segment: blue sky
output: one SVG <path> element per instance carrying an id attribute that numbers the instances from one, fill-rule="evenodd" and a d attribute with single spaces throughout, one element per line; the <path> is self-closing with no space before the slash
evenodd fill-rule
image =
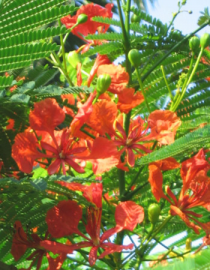
<path id="1" fill-rule="evenodd" d="M 193 31 L 198 28 L 197 21 L 201 14 L 199 12 L 204 11 L 204 8 L 208 7 L 210 12 L 210 1 L 208 0 L 187 0 L 187 1 L 186 5 L 182 7 L 182 11 L 183 10 L 189 11 L 190 10 L 194 13 L 190 14 L 187 12 L 180 13 L 175 20 L 174 25 L 175 29 L 181 30 L 184 35 L 191 33 Z M 172 17 L 172 13 L 178 11 L 178 0 L 157 0 L 153 8 L 148 2 L 148 13 L 154 17 L 158 18 L 164 23 L 168 23 L 171 21 Z M 206 32 L 210 34 L 210 26 L 207 26 L 199 32 L 199 36 Z M 149 2 L 148 0 L 146 1 Z"/>

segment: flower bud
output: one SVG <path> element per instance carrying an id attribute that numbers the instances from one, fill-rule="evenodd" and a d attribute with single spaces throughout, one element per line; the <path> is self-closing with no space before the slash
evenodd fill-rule
<path id="1" fill-rule="evenodd" d="M 208 33 L 204 33 L 201 37 L 200 40 L 200 44 L 202 49 L 204 49 L 208 46 L 210 46 L 210 35 Z"/>
<path id="2" fill-rule="evenodd" d="M 76 54 L 76 51 L 73 51 L 69 52 L 69 53 L 67 57 L 67 60 L 72 67 L 76 69 L 77 65 L 77 64 L 81 62 L 80 60 L 80 56 L 77 52 Z"/>
<path id="3" fill-rule="evenodd" d="M 200 43 L 200 41 L 198 37 L 194 36 L 191 38 L 190 38 L 189 42 L 189 46 L 192 51 L 196 53 L 199 49 Z"/>
<path id="4" fill-rule="evenodd" d="M 85 23 L 87 21 L 88 17 L 86 14 L 80 14 L 77 18 L 77 25 Z"/>
<path id="5" fill-rule="evenodd" d="M 134 67 L 138 67 L 140 64 L 141 60 L 139 51 L 137 49 L 133 49 L 131 50 L 130 50 L 128 54 L 128 58 L 130 62 Z"/>
<path id="6" fill-rule="evenodd" d="M 134 13 L 131 17 L 131 22 L 134 23 L 140 23 L 141 19 L 140 16 L 139 16 L 135 14 Z"/>
<path id="7" fill-rule="evenodd" d="M 108 74 L 102 74 L 104 75 L 100 75 L 97 80 L 97 91 L 99 95 L 100 93 L 100 95 L 104 93 L 109 87 L 111 83 L 111 76 Z"/>
<path id="8" fill-rule="evenodd" d="M 182 3 L 182 5 L 185 5 L 187 0 L 183 0 Z"/>
<path id="9" fill-rule="evenodd" d="M 154 224 L 158 221 L 160 212 L 160 206 L 158 204 L 154 203 L 150 205 L 149 204 L 148 211 L 148 215 L 149 221 L 153 224 Z"/>

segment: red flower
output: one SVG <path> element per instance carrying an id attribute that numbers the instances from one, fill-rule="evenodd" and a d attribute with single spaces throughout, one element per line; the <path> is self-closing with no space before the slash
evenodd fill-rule
<path id="1" fill-rule="evenodd" d="M 54 129 L 63 122 L 65 118 L 65 114 L 64 112 L 55 99 L 49 98 L 46 99 L 39 102 L 35 103 L 34 108 L 34 110 L 30 112 L 29 119 L 31 128 L 37 131 L 47 131 L 52 137 L 53 135 Z"/>
<path id="2" fill-rule="evenodd" d="M 114 252 L 120 252 L 124 249 L 133 249 L 133 243 L 127 246 L 114 244 L 106 241 L 110 236 L 125 229 L 134 230 L 137 224 L 143 221 L 144 217 L 144 211 L 142 207 L 132 202 L 122 202 L 117 206 L 115 214 L 116 226 L 108 230 L 100 236 L 100 232 L 102 209 L 97 207 L 101 205 L 102 197 L 102 184 L 93 184 L 87 188 L 77 184 L 73 185 L 71 183 L 67 185 L 73 189 L 82 191 L 85 197 L 90 201 L 96 205 L 96 207 L 89 207 L 87 213 L 87 223 L 85 226 L 86 231 L 90 237 L 86 237 L 85 235 L 78 231 L 77 227 L 79 218 L 81 215 L 81 210 L 75 202 L 67 201 L 60 202 L 59 205 L 48 211 L 46 219 L 50 232 L 53 237 L 62 237 L 72 233 L 76 233 L 83 237 L 85 241 L 69 246 L 59 243 L 54 242 L 53 244 L 49 241 L 42 242 L 43 247 L 53 252 L 57 252 L 58 251 L 66 254 L 74 250 L 86 247 L 91 247 L 89 255 L 89 262 L 91 266 L 95 264 L 97 257 L 97 252 L 100 247 L 105 250 L 98 258 L 102 258 L 107 255 Z M 58 234 L 57 228 L 62 225 L 66 230 L 62 229 Z M 52 223 L 55 224 L 56 230 L 52 229 Z M 71 207 L 73 203 L 75 207 Z M 79 210 L 78 214 L 75 213 Z M 73 219 L 75 215 L 76 219 Z"/>
<path id="3" fill-rule="evenodd" d="M 76 35 L 81 38 L 82 36 L 80 35 L 86 36 L 89 34 L 95 34 L 96 30 L 99 33 L 104 33 L 108 30 L 109 26 L 108 24 L 101 23 L 93 21 L 92 18 L 96 16 L 106 17 L 111 18 L 113 14 L 112 14 L 111 10 L 114 5 L 112 4 L 107 4 L 104 8 L 98 5 L 91 3 L 90 4 L 84 5 L 80 7 L 75 16 L 72 17 L 69 15 L 61 19 L 61 22 L 68 28 L 70 28 L 76 24 L 78 16 L 81 14 L 85 14 L 88 16 L 88 20 L 84 23 L 75 27 L 72 31 L 73 34 Z"/>
<path id="4" fill-rule="evenodd" d="M 137 106 L 143 102 L 144 100 L 144 98 L 141 92 L 136 92 L 135 94 L 135 89 L 133 88 L 125 88 L 122 92 L 118 94 L 118 99 L 117 108 L 122 112 L 127 114 L 131 109 Z"/>
<path id="5" fill-rule="evenodd" d="M 161 110 L 158 110 L 154 111 L 149 115 L 148 122 L 151 129 L 151 134 L 156 138 L 160 145 L 164 144 L 170 144 L 174 142 L 174 138 L 177 130 L 180 125 L 181 125 L 181 121 L 179 117 L 177 117 L 176 113 L 167 110 L 163 111 Z"/>
<path id="6" fill-rule="evenodd" d="M 110 170 L 112 168 L 119 164 L 121 152 L 118 151 L 115 142 L 106 138 L 101 137 L 97 137 L 94 141 L 91 146 L 90 151 L 90 155 L 86 156 L 87 157 L 83 158 L 91 162 L 93 166 L 93 172 L 96 174 L 100 174 Z"/>
<path id="7" fill-rule="evenodd" d="M 119 122 L 116 122 L 116 129 L 115 133 L 116 139 L 114 140 L 116 145 L 120 147 L 122 147 L 121 151 L 126 151 L 126 156 L 128 164 L 132 167 L 134 166 L 135 162 L 135 154 L 142 156 L 144 152 L 148 153 L 152 152 L 150 150 L 145 147 L 142 143 L 146 141 L 151 140 L 150 136 L 147 136 L 147 130 L 149 129 L 144 127 L 144 121 L 139 117 L 137 117 L 131 124 L 128 136 Z"/>
<path id="8" fill-rule="evenodd" d="M 37 265 L 36 270 L 40 269 L 42 265 L 42 260 L 45 254 L 47 258 L 49 263 L 47 270 L 59 270 L 61 267 L 66 257 L 65 253 L 60 254 L 56 259 L 51 258 L 47 251 L 41 246 L 42 241 L 46 241 L 41 239 L 37 234 L 31 234 L 29 238 L 23 229 L 20 221 L 16 221 L 14 225 L 15 231 L 13 238 L 11 252 L 16 261 L 20 259 L 25 253 L 28 248 L 36 249 L 32 253 L 27 259 L 28 260 L 32 260 L 32 262 L 29 267 L 28 270 L 30 270 L 36 261 L 37 261 Z M 46 235 L 45 240 L 47 236 L 48 235 Z"/>
<path id="9" fill-rule="evenodd" d="M 100 100 L 92 106 L 92 111 L 88 119 L 87 120 L 87 124 L 101 135 L 105 135 L 106 133 L 110 135 L 114 133 L 113 124 L 117 116 L 118 111 L 117 108 L 116 104 L 114 102 L 103 99 L 104 100 Z"/>
<path id="10" fill-rule="evenodd" d="M 152 192 L 157 201 L 159 202 L 161 198 L 163 198 L 167 199 L 162 189 L 163 180 L 163 176 L 161 171 L 164 171 L 178 168 L 181 165 L 173 158 L 168 158 L 166 159 L 151 163 L 149 166 L 149 177 L 148 181 L 149 181 L 151 186 Z"/>
<path id="11" fill-rule="evenodd" d="M 198 154 L 192 158 L 182 163 L 181 175 L 183 178 L 183 186 L 178 200 L 167 185 L 166 190 L 167 196 L 163 193 L 162 188 L 162 174 L 159 168 L 155 164 L 149 165 L 150 175 L 149 180 L 151 184 L 153 193 L 157 200 L 159 201 L 160 198 L 164 198 L 171 204 L 170 209 L 171 215 L 177 215 L 185 222 L 187 226 L 193 229 L 198 235 L 200 230 L 204 225 L 196 219 L 203 216 L 190 210 L 188 210 L 197 206 L 201 206 L 206 207 L 210 202 L 210 195 L 209 197 L 210 189 L 210 178 L 206 175 L 207 169 L 205 169 L 210 167 L 201 157 L 202 150 L 200 150 Z M 191 222 L 190 219 L 194 221 L 202 227 L 200 227 Z M 186 172 L 186 168 L 188 169 Z"/>
<path id="12" fill-rule="evenodd" d="M 52 135 L 53 140 L 52 144 L 46 143 L 48 142 L 41 141 L 41 145 L 43 149 L 47 152 L 46 156 L 47 158 L 51 158 L 54 160 L 48 168 L 48 173 L 51 174 L 55 173 L 62 165 L 63 173 L 64 174 L 66 174 L 66 171 L 65 164 L 67 164 L 75 170 L 80 173 L 84 173 L 84 169 L 75 162 L 76 159 L 80 158 L 80 154 L 82 153 L 85 155 L 84 151 L 88 150 L 86 146 L 80 146 L 78 142 L 75 141 L 74 137 L 71 136 L 70 130 L 66 129 L 64 129 L 60 131 L 55 131 Z"/>
<path id="13" fill-rule="evenodd" d="M 90 202 L 96 205 L 97 208 L 101 208 L 102 206 L 102 193 L 103 187 L 101 183 L 92 183 L 90 186 L 84 185 L 77 183 L 72 183 L 74 182 L 69 183 L 64 181 L 58 181 L 56 182 L 63 186 L 64 186 L 71 190 L 76 191 L 80 191 L 82 192 L 85 199 Z"/>
<path id="14" fill-rule="evenodd" d="M 205 153 L 203 149 L 200 149 L 198 153 L 196 155 L 191 158 L 186 160 L 187 161 L 182 162 L 182 165 L 180 173 L 183 180 L 184 185 L 183 186 L 182 192 L 185 193 L 185 191 L 189 188 L 192 181 L 196 175 L 199 171 L 203 170 L 206 172 L 210 169 L 210 165 L 205 159 Z"/>
<path id="15" fill-rule="evenodd" d="M 98 67 L 97 74 L 97 76 L 104 75 L 102 74 L 107 74 L 111 76 L 111 84 L 107 91 L 109 91 L 115 94 L 118 94 L 122 92 L 126 87 L 129 81 L 129 75 L 124 68 L 120 65 L 116 66 L 113 64 L 105 64 L 107 65 L 102 65 Z"/>
<path id="16" fill-rule="evenodd" d="M 33 169 L 34 161 L 37 159 L 46 157 L 41 151 L 40 147 L 37 141 L 36 137 L 33 133 L 26 131 L 25 132 L 17 134 L 15 138 L 15 142 L 12 147 L 12 156 L 13 158 L 16 162 L 20 170 L 26 173 L 30 173 Z"/>

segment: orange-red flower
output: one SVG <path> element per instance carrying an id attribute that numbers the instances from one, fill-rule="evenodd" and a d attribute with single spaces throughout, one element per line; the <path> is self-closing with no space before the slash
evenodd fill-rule
<path id="1" fill-rule="evenodd" d="M 104 75 L 102 74 L 106 74 L 110 75 L 111 79 L 111 84 L 107 91 L 109 91 L 115 94 L 118 94 L 122 92 L 126 87 L 129 81 L 129 75 L 126 71 L 121 65 L 117 65 L 117 66 L 113 64 L 105 64 L 107 65 L 102 65 L 98 67 L 97 74 L 97 76 Z"/>
<path id="2" fill-rule="evenodd" d="M 109 26 L 108 24 L 101 23 L 93 21 L 92 18 L 96 16 L 106 17 L 111 18 L 113 14 L 112 14 L 111 10 L 114 5 L 109 3 L 104 8 L 96 4 L 91 3 L 86 5 L 82 5 L 78 11 L 77 11 L 76 15 L 72 17 L 69 15 L 61 19 L 61 22 L 68 28 L 70 28 L 76 24 L 78 16 L 81 14 L 86 14 L 88 17 L 87 21 L 84 23 L 75 27 L 72 31 L 73 34 L 79 36 L 77 37 L 83 38 L 83 36 L 87 36 L 89 34 L 95 34 L 96 30 L 99 33 L 104 33 L 108 30 Z"/>
<path id="3" fill-rule="evenodd" d="M 155 111 L 154 111 L 149 115 L 148 122 L 151 129 L 151 134 L 156 138 L 160 145 L 170 144 L 174 142 L 175 135 L 178 128 L 181 124 L 181 121 L 179 117 L 177 117 L 176 113 L 172 112 L 168 110 L 163 111 L 161 110 L 157 110 Z"/>
<path id="4" fill-rule="evenodd" d="M 15 142 L 12 147 L 12 156 L 13 158 L 16 162 L 19 168 L 22 172 L 29 173 L 33 170 L 34 161 L 37 159 L 46 157 L 46 155 L 42 153 L 41 154 L 41 149 L 39 145 L 36 137 L 33 133 L 26 131 L 25 132 L 17 134 L 15 138 Z"/>
<path id="5" fill-rule="evenodd" d="M 126 135 L 126 133 L 121 124 L 117 121 L 116 123 L 116 127 L 115 134 L 116 138 L 114 140 L 116 145 L 120 148 L 122 152 L 125 151 L 128 164 L 132 167 L 134 166 L 135 162 L 135 155 L 139 155 L 142 156 L 144 152 L 148 153 L 152 152 L 142 144 L 145 142 L 151 140 L 151 139 L 150 135 L 147 135 L 148 128 L 144 126 L 144 122 L 139 116 L 131 122 L 128 135 Z"/>
<path id="6" fill-rule="evenodd" d="M 149 177 L 148 181 L 149 181 L 151 186 L 152 192 L 157 201 L 159 202 L 161 198 L 166 198 L 166 197 L 162 189 L 163 181 L 163 176 L 161 171 L 171 170 L 180 167 L 180 165 L 175 159 L 171 157 L 166 159 L 151 163 L 150 165 L 149 163 Z"/>
<path id="7" fill-rule="evenodd" d="M 41 141 L 42 150 L 43 148 L 46 152 L 46 158 L 48 158 L 53 159 L 53 160 L 48 168 L 48 173 L 51 174 L 55 173 L 60 167 L 61 165 L 63 172 L 63 174 L 66 174 L 66 171 L 65 164 L 67 164 L 75 170 L 80 173 L 84 173 L 84 169 L 75 162 L 75 160 L 80 158 L 80 154 L 83 153 L 85 156 L 85 151 L 87 150 L 87 146 L 80 146 L 78 142 L 75 141 L 74 137 L 71 136 L 71 132 L 67 129 L 64 129 L 60 131 L 54 131 L 53 137 L 52 135 L 53 140 L 51 144 L 47 143 L 49 142 Z"/>
<path id="8" fill-rule="evenodd" d="M 95 205 L 88 208 L 87 215 L 87 224 L 84 226 L 89 237 L 86 236 L 79 231 L 77 227 L 82 211 L 80 207 L 73 201 L 63 201 L 53 208 L 48 211 L 46 219 L 49 229 L 49 231 L 53 237 L 63 237 L 74 232 L 83 237 L 86 240 L 69 246 L 55 242 L 45 241 L 42 245 L 45 248 L 53 252 L 57 252 L 58 250 L 62 253 L 68 253 L 81 248 L 87 247 L 91 247 L 89 255 L 89 262 L 92 267 L 96 263 L 97 258 L 102 258 L 107 255 L 114 252 L 120 252 L 124 249 L 132 249 L 134 244 L 124 245 L 118 245 L 105 241 L 112 235 L 125 229 L 133 231 L 137 224 L 142 222 L 144 218 L 144 211 L 142 207 L 131 201 L 122 202 L 117 206 L 115 214 L 116 226 L 106 231 L 100 237 L 100 232 L 102 209 L 101 210 L 102 202 L 102 184 L 93 184 L 88 187 L 83 186 L 76 183 L 71 184 L 63 184 L 71 189 L 82 191 L 86 198 Z M 105 251 L 101 253 L 99 257 L 97 256 L 97 252 L 100 247 Z M 61 230 L 57 229 L 62 226 Z"/>
<path id="9" fill-rule="evenodd" d="M 144 100 L 144 98 L 141 92 L 136 92 L 135 94 L 135 89 L 133 88 L 125 88 L 122 92 L 118 94 L 118 99 L 117 108 L 122 112 L 127 114 L 131 109 L 137 106 L 143 102 Z"/>
<path id="10" fill-rule="evenodd" d="M 54 129 L 63 122 L 65 118 L 65 114 L 64 112 L 55 99 L 49 98 L 46 99 L 41 101 L 34 104 L 34 110 L 30 112 L 29 119 L 31 128 L 37 131 L 47 131 L 52 137 L 53 135 Z"/>
<path id="11" fill-rule="evenodd" d="M 15 231 L 15 235 L 14 233 L 12 244 L 11 253 L 16 261 L 18 260 L 24 255 L 28 248 L 35 249 L 32 253 L 27 259 L 28 260 L 32 260 L 32 261 L 28 269 L 29 270 L 30 270 L 36 261 L 37 261 L 37 265 L 36 269 L 38 270 L 41 268 L 42 264 L 42 260 L 45 254 L 47 258 L 49 263 L 47 270 L 58 270 L 61 268 L 64 261 L 66 257 L 66 254 L 62 253 L 55 259 L 51 258 L 47 251 L 41 246 L 42 241 L 46 241 L 41 239 L 38 235 L 33 233 L 29 236 L 26 234 L 22 227 L 22 225 L 20 221 L 16 221 L 14 225 Z M 45 239 L 47 238 L 47 234 L 46 233 Z"/>
<path id="12" fill-rule="evenodd" d="M 207 171 L 209 168 L 209 163 L 205 162 L 202 148 L 197 155 L 190 159 L 183 162 L 181 170 L 181 175 L 183 179 L 183 186 L 178 199 L 176 197 L 167 185 L 166 190 L 167 195 L 165 195 L 162 189 L 162 182 L 163 184 L 162 174 L 159 167 L 154 163 L 149 165 L 150 175 L 149 179 L 152 189 L 154 195 L 158 201 L 162 198 L 166 199 L 170 204 L 170 209 L 171 215 L 177 215 L 185 222 L 187 226 L 191 228 L 198 234 L 201 227 L 204 228 L 204 225 L 196 219 L 203 216 L 189 209 L 199 206 L 206 207 L 210 202 L 210 179 L 207 175 Z M 197 225 L 189 220 L 192 220 L 199 225 Z"/>
<path id="13" fill-rule="evenodd" d="M 101 135 L 105 135 L 106 133 L 110 135 L 114 133 L 113 124 L 117 116 L 118 111 L 117 108 L 116 104 L 114 102 L 103 99 L 99 101 L 92 106 L 93 109 L 88 119 L 87 118 L 87 123 L 92 129 L 96 131 Z"/>

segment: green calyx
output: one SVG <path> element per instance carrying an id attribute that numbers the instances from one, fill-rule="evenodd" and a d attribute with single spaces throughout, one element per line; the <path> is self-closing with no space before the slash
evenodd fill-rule
<path id="1" fill-rule="evenodd" d="M 99 95 L 103 94 L 109 87 L 111 83 L 111 76 L 108 74 L 102 74 L 104 75 L 100 75 L 97 80 L 97 91 Z"/>
<path id="2" fill-rule="evenodd" d="M 128 54 L 128 58 L 131 64 L 136 68 L 140 65 L 141 61 L 140 54 L 138 50 L 137 49 L 133 49 L 131 50 L 130 50 Z"/>
<path id="3" fill-rule="evenodd" d="M 190 38 L 189 42 L 189 46 L 191 50 L 195 53 L 197 53 L 199 50 L 200 43 L 200 39 L 198 37 L 194 36 L 191 38 Z"/>
<path id="4" fill-rule="evenodd" d="M 80 56 L 77 52 L 76 54 L 76 51 L 73 51 L 69 52 L 69 53 L 67 57 L 67 60 L 72 67 L 76 69 L 77 65 L 77 64 L 81 62 L 80 60 Z"/>
<path id="5" fill-rule="evenodd" d="M 77 25 L 85 23 L 87 21 L 88 17 L 86 14 L 80 14 L 77 19 Z"/>
<path id="6" fill-rule="evenodd" d="M 158 221 L 160 213 L 161 210 L 159 205 L 155 203 L 154 203 L 150 205 L 149 204 L 148 211 L 148 215 L 149 221 L 153 224 L 154 224 Z"/>
<path id="7" fill-rule="evenodd" d="M 207 46 L 210 46 L 210 35 L 207 33 L 205 33 L 201 36 L 200 41 L 201 49 L 205 49 Z"/>

